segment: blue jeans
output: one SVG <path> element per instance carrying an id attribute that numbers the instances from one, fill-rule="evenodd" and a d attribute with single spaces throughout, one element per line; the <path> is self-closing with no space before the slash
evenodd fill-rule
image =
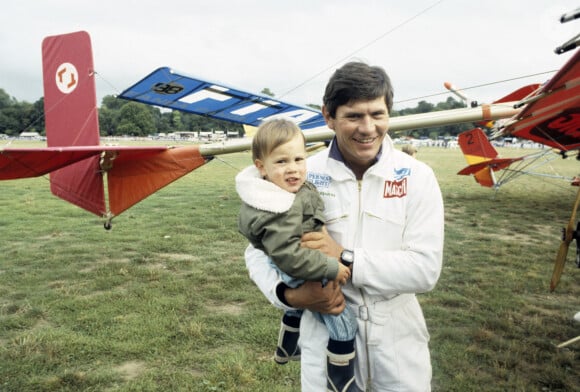
<path id="1" fill-rule="evenodd" d="M 319 320 L 324 323 L 328 330 L 330 339 L 340 341 L 347 341 L 352 340 L 355 338 L 357 330 L 357 324 L 356 317 L 347 306 L 344 311 L 338 315 L 314 313 Z M 269 263 L 278 270 L 282 281 L 290 287 L 295 288 L 304 283 L 304 280 L 293 278 L 277 267 L 273 261 L 269 257 Z M 300 318 L 303 312 L 302 310 L 289 310 L 284 313 L 289 316 Z"/>

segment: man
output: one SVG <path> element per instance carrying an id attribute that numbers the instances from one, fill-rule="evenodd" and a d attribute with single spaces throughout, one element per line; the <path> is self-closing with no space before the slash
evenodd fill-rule
<path id="1" fill-rule="evenodd" d="M 300 329 L 302 391 L 314 392 L 330 390 L 325 375 L 326 363 L 325 346 L 328 336 L 323 324 L 313 317 L 311 311 L 338 314 L 347 305 L 357 315 L 356 360 L 355 366 L 356 384 L 361 390 L 382 391 L 429 391 L 431 381 L 431 368 L 428 344 L 429 338 L 423 315 L 415 294 L 429 291 L 434 288 L 441 272 L 444 231 L 443 202 L 435 175 L 427 165 L 394 148 L 392 141 L 388 135 L 389 115 L 393 102 L 393 92 L 390 81 L 383 69 L 352 61 L 337 69 L 326 86 L 322 111 L 328 127 L 336 133 L 328 149 L 308 158 L 309 180 L 315 184 L 325 203 L 324 217 L 327 231 L 308 233 L 302 237 L 302 246 L 321 251 L 352 266 L 352 280 L 341 289 L 332 283 L 323 288 L 317 282 L 308 282 L 298 288 L 289 288 L 282 283 L 262 252 L 249 247 L 246 252 L 246 262 L 251 278 L 272 303 L 283 309 L 305 309 Z M 352 385 L 338 391 L 355 390 Z"/>
<path id="2" fill-rule="evenodd" d="M 417 154 L 417 148 L 412 144 L 407 144 L 403 146 L 401 150 L 407 154 L 415 158 Z"/>

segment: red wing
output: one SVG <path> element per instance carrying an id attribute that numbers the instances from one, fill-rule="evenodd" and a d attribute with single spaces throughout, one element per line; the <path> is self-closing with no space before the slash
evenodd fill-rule
<path id="1" fill-rule="evenodd" d="M 528 104 L 517 117 L 517 121 L 507 126 L 504 133 L 530 140 L 564 151 L 580 149 L 580 51 L 577 51 L 573 57 L 564 65 L 550 81 L 539 90 L 538 99 Z"/>
<path id="2" fill-rule="evenodd" d="M 10 148 L 0 149 L 0 180 L 7 180 L 34 177 L 44 175 L 73 164 L 94 156 L 100 157 L 104 152 L 115 152 L 123 157 L 123 159 L 136 159 L 157 154 L 168 149 L 165 147 L 130 147 L 108 146 L 78 146 L 76 147 L 58 147 L 36 148 Z"/>
<path id="3" fill-rule="evenodd" d="M 34 149 L 6 149 L 0 150 L 0 180 L 6 180 L 39 176 L 51 173 L 50 183 L 52 193 L 66 200 L 99 216 L 107 215 L 104 194 L 103 169 L 107 169 L 110 177 L 126 171 L 125 167 L 138 165 L 150 174 L 152 178 L 149 182 L 161 186 L 167 185 L 168 181 L 164 179 L 159 179 L 159 173 L 164 171 L 157 163 L 168 149 L 167 147 L 117 147 L 95 146 L 80 146 L 76 147 L 53 147 Z M 130 189 L 122 189 L 123 184 L 117 185 L 122 188 L 115 192 L 123 194 L 127 193 L 133 195 L 131 201 L 124 202 L 130 206 L 141 200 L 158 189 L 146 188 L 138 184 L 134 183 L 129 185 Z M 66 178 L 55 176 L 53 172 L 65 170 L 74 166 L 74 170 L 68 170 Z M 178 177 L 184 174 L 183 170 L 178 174 L 173 175 Z M 103 161 L 103 156 L 110 156 L 110 159 Z M 117 200 L 115 204 L 123 204 Z"/>
<path id="4" fill-rule="evenodd" d="M 167 149 L 152 156 L 145 154 L 126 156 L 121 154 L 115 160 L 111 169 L 108 174 L 109 210 L 114 217 L 158 190 L 187 174 L 206 163 L 209 159 L 202 156 L 197 145 L 192 145 Z"/>
<path id="5" fill-rule="evenodd" d="M 0 150 L 0 180 L 6 180 L 41 176 L 74 163 L 85 159 L 91 156 L 100 154 L 100 150 L 82 150 L 66 148 L 46 148 L 44 149 L 6 149 Z"/>
<path id="6" fill-rule="evenodd" d="M 494 104 L 498 103 L 519 101 L 523 99 L 535 92 L 541 85 L 539 84 L 532 84 L 520 88 L 505 96 L 493 102 Z"/>

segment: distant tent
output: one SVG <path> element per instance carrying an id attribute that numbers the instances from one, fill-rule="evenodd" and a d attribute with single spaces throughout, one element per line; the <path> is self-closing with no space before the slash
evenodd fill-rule
<path id="1" fill-rule="evenodd" d="M 23 139 L 38 139 L 40 138 L 40 134 L 37 132 L 24 132 L 20 133 L 19 137 Z"/>

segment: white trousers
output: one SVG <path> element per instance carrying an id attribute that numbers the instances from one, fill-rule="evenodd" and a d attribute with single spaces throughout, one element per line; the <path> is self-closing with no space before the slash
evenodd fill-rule
<path id="1" fill-rule="evenodd" d="M 364 391 L 406 391 L 413 392 L 430 391 L 432 372 L 428 345 L 429 337 L 422 311 L 415 295 L 411 294 L 403 294 L 387 301 L 379 301 L 369 304 L 368 308 L 360 309 L 350 306 L 357 316 L 358 328 L 356 343 L 357 356 L 355 373 L 358 386 Z M 305 311 L 302 319 L 300 331 L 301 359 L 301 383 L 303 392 L 317 392 L 326 391 L 326 357 L 325 350 L 328 339 L 327 328 L 309 312 Z"/>

